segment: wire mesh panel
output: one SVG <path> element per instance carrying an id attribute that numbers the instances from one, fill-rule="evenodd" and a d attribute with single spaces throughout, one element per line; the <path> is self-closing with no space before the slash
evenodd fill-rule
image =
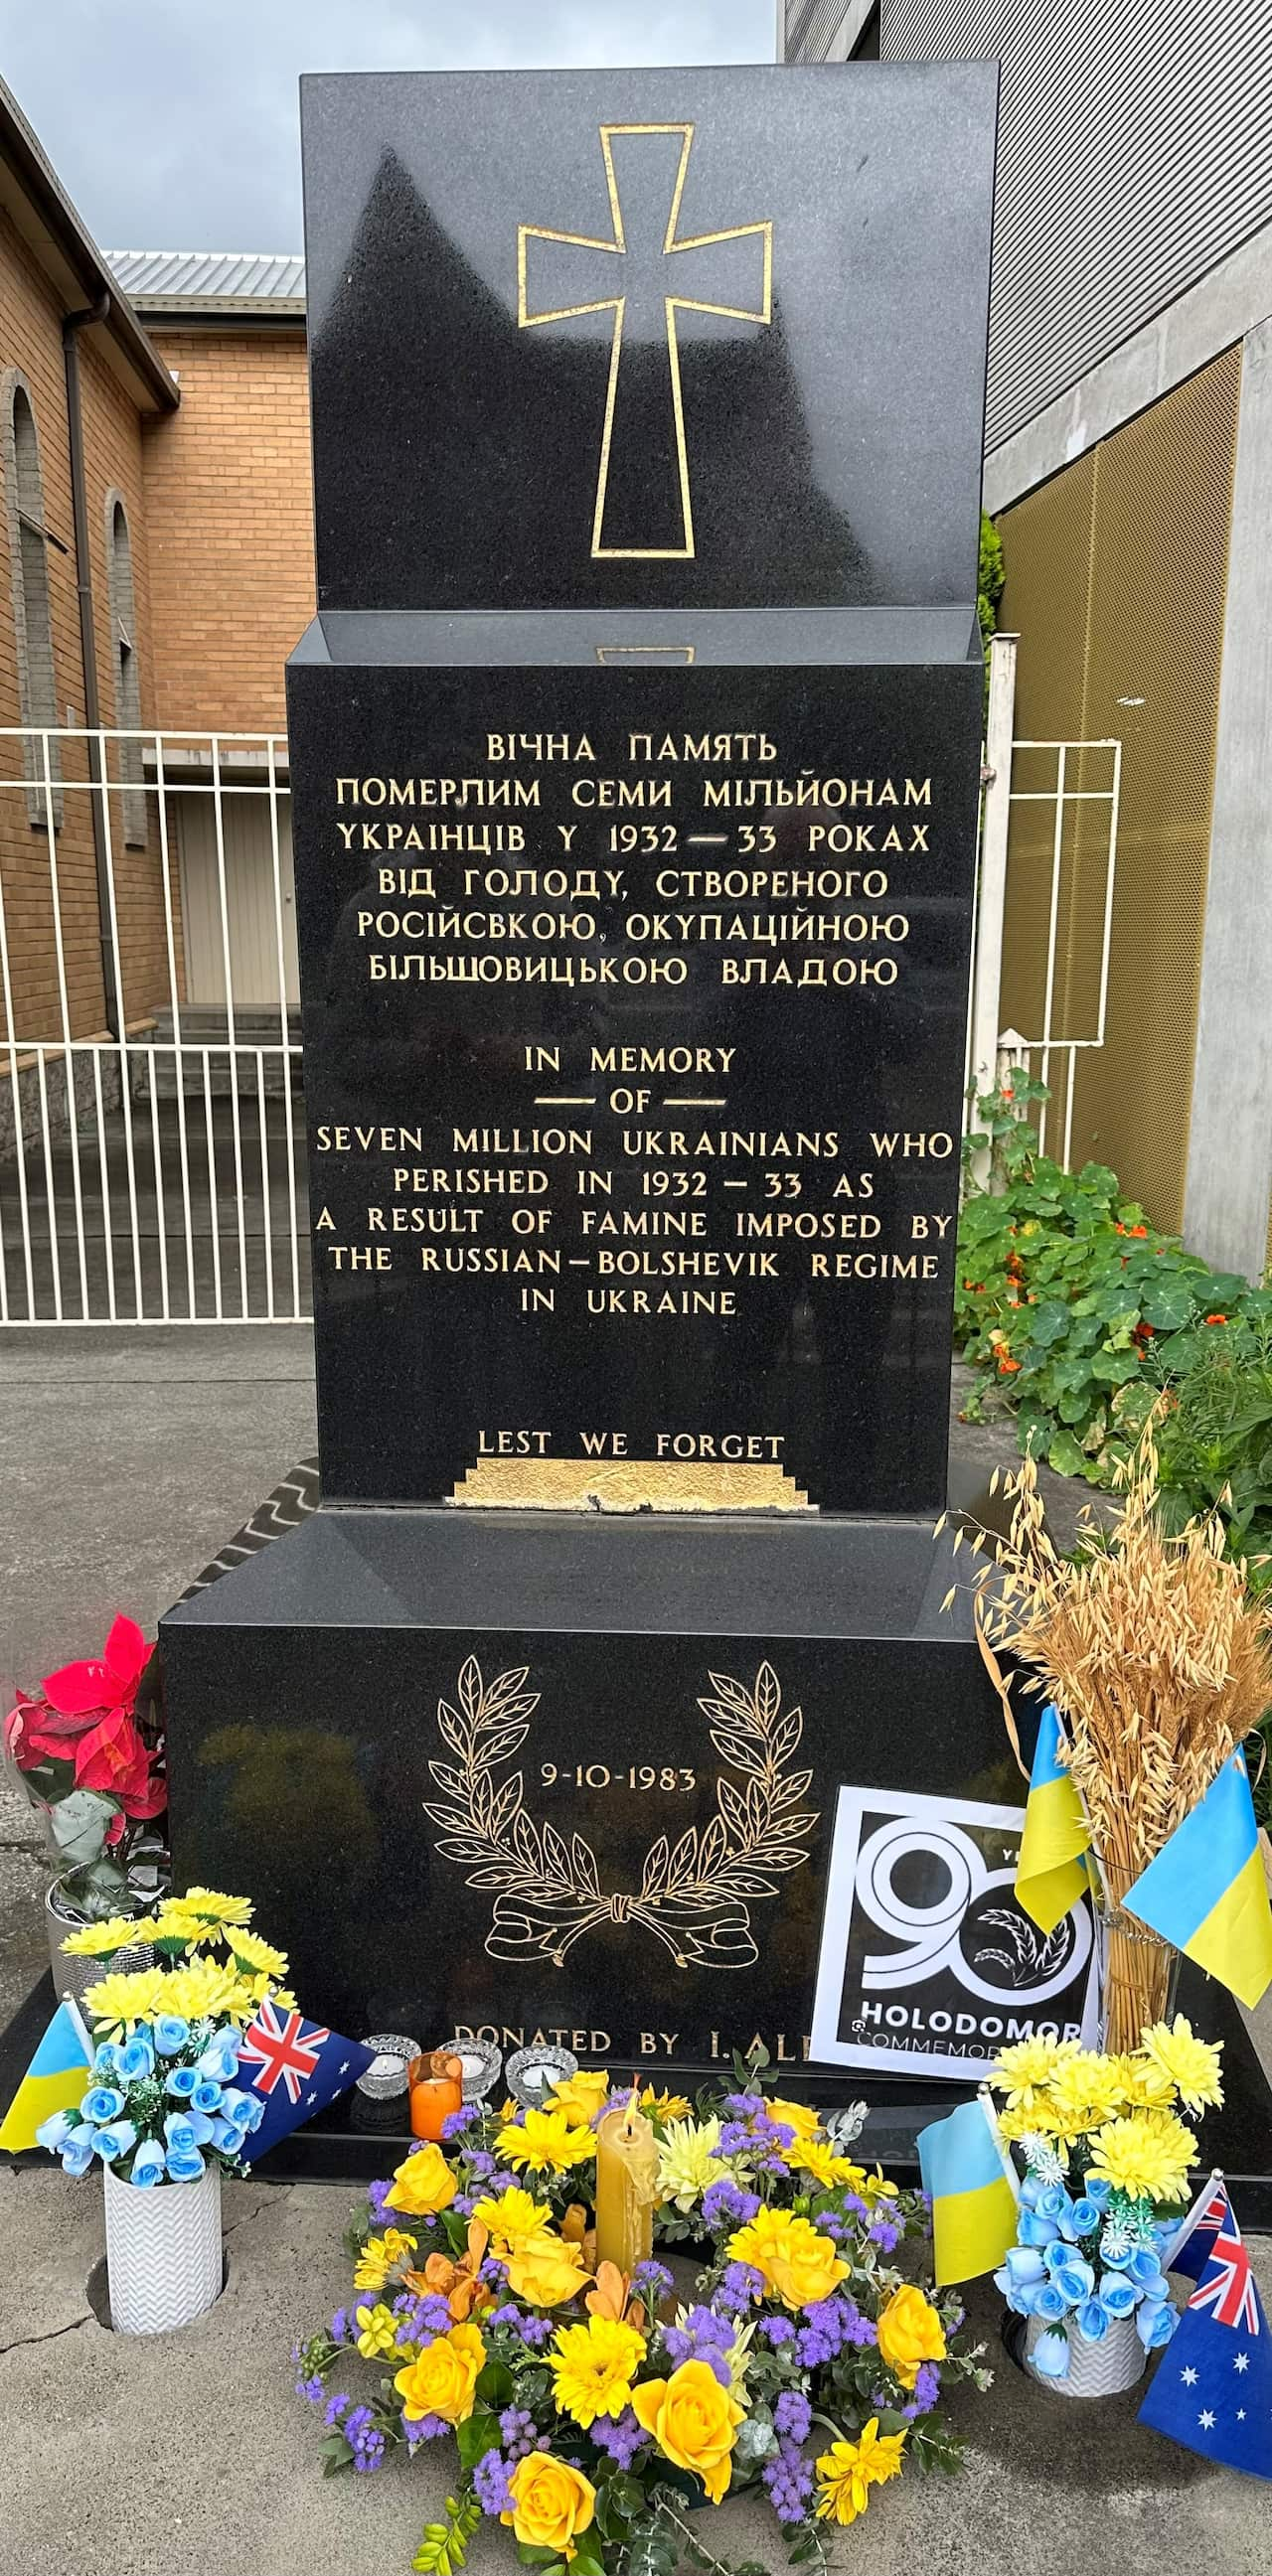
<path id="1" fill-rule="evenodd" d="M 0 728 L 0 1325 L 298 1321 L 310 1313 L 307 1231 L 302 1222 L 305 1150 L 286 744 L 275 736 Z"/>

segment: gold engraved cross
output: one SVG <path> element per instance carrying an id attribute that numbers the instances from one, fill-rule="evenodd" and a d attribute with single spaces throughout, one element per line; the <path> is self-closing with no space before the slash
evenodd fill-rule
<path id="1" fill-rule="evenodd" d="M 612 223 L 610 240 L 523 223 L 518 229 L 518 323 L 522 328 L 558 323 L 591 313 L 613 313 L 612 339 L 590 551 L 594 559 L 682 560 L 694 557 L 695 547 L 676 320 L 677 312 L 694 311 L 761 325 L 771 323 L 773 221 L 763 220 L 680 239 L 677 229 L 695 128 L 691 121 L 657 124 L 602 124 L 599 130 Z M 606 503 L 619 388 L 625 316 L 639 260 L 629 246 L 614 159 L 615 138 L 679 137 L 679 151 L 666 224 L 657 256 L 660 288 L 670 276 L 678 284 L 720 285 L 718 245 L 754 243 L 756 250 L 732 255 L 725 287 L 739 294 L 755 282 L 754 302 L 713 300 L 706 294 L 663 292 L 671 411 L 682 542 L 670 545 L 622 545 L 605 543 Z M 532 303 L 528 273 L 532 244 L 560 245 L 633 262 L 612 281 L 617 291 L 576 302 Z M 686 260 L 686 255 L 716 249 L 716 275 L 703 276 L 703 262 Z M 660 272 L 663 258 L 686 262 L 670 272 Z M 536 268 L 551 254 L 533 253 Z"/>

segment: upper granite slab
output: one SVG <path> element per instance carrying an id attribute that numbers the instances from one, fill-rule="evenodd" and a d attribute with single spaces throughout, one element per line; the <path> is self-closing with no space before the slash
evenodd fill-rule
<path id="1" fill-rule="evenodd" d="M 320 609 L 708 608 L 940 605 L 974 598 L 996 90 L 992 64 L 315 76 L 301 83 Z"/>

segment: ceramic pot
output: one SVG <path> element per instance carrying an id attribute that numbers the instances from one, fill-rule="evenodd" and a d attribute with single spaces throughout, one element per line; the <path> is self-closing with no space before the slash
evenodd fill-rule
<path id="1" fill-rule="evenodd" d="M 220 2167 L 208 2166 L 197 2182 L 167 2182 L 140 2188 L 118 2178 L 109 2166 L 103 2168 L 108 2278 L 112 2326 L 122 2334 L 150 2334 L 175 2330 L 207 2311 L 222 2290 L 223 2272 Z"/>
<path id="2" fill-rule="evenodd" d="M 1041 2388 L 1067 2398 L 1099 2398 L 1115 2395 L 1135 2385 L 1146 2369 L 1147 2355 L 1139 2337 L 1133 2315 L 1113 2322 L 1102 2341 L 1092 2342 L 1080 2333 L 1071 2318 L 1067 2326 L 1069 2361 L 1066 2373 L 1055 2379 L 1035 2370 L 1031 2356 L 1042 2335 L 1050 2330 L 1043 2321 L 1033 2315 L 1027 2319 L 1023 2366 Z"/>

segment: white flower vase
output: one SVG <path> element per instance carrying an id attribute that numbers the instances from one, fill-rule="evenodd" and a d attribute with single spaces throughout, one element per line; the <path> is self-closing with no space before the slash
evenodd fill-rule
<path id="1" fill-rule="evenodd" d="M 1072 2319 L 1067 2324 L 1069 2359 L 1066 2373 L 1055 2378 L 1035 2369 L 1031 2356 L 1040 2338 L 1051 2329 L 1035 2315 L 1028 2318 L 1023 2365 L 1039 2386 L 1062 2397 L 1082 2399 L 1111 2397 L 1132 2387 L 1143 2375 L 1148 2358 L 1132 2316 L 1112 2321 L 1103 2340 L 1091 2341 L 1080 2333 Z"/>
<path id="2" fill-rule="evenodd" d="M 198 2182 L 167 2182 L 140 2188 L 118 2178 L 108 2165 L 103 2170 L 109 2293 L 112 2325 L 117 2333 L 156 2334 L 185 2326 L 209 2308 L 221 2292 L 223 2273 L 220 2167 L 208 2165 Z"/>

